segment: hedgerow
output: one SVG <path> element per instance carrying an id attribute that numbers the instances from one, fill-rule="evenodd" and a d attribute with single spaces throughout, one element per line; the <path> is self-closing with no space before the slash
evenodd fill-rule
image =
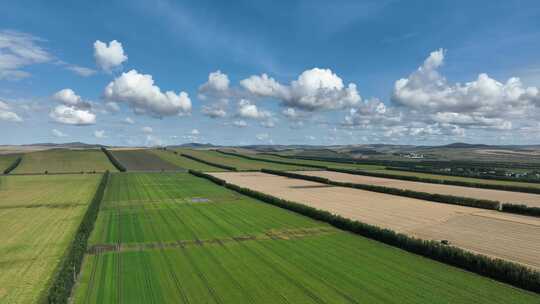
<path id="1" fill-rule="evenodd" d="M 428 178 L 413 176 L 400 175 L 396 174 L 375 172 L 355 170 L 349 169 L 329 168 L 326 170 L 331 171 L 359 175 L 387 178 L 404 180 L 438 184 L 452 185 L 468 187 L 498 190 L 518 192 L 540 194 L 540 188 L 525 187 L 509 185 L 495 184 L 491 184 L 475 183 L 463 181 Z"/>
<path id="2" fill-rule="evenodd" d="M 17 157 L 11 165 L 3 171 L 3 174 L 8 174 L 12 171 L 21 163 L 22 159 L 22 157 Z"/>
<path id="3" fill-rule="evenodd" d="M 87 248 L 87 242 L 94 225 L 109 177 L 109 173 L 107 170 L 103 175 L 95 194 L 90 204 L 87 209 L 76 233 L 73 241 L 68 248 L 67 252 L 60 263 L 51 285 L 47 292 L 46 301 L 49 303 L 67 303 L 71 293 L 72 288 L 75 282 L 77 274 L 80 272 L 82 261 Z"/>
<path id="4" fill-rule="evenodd" d="M 540 293 L 540 272 L 515 263 L 470 252 L 453 246 L 445 245 L 436 241 L 425 240 L 408 236 L 389 229 L 383 228 L 353 220 L 305 205 L 285 200 L 263 193 L 231 184 L 213 176 L 200 172 L 189 170 L 191 174 L 208 179 L 217 184 L 264 202 L 299 213 L 310 218 L 328 223 L 334 227 L 385 243 L 407 251 L 469 271 L 527 290 Z"/>
<path id="5" fill-rule="evenodd" d="M 101 149 L 105 154 L 114 166 L 121 172 L 125 172 L 126 170 L 126 169 L 114 156 L 111 152 L 104 147 L 101 147 Z"/>
<path id="6" fill-rule="evenodd" d="M 374 185 L 343 182 L 335 181 L 320 177 L 304 175 L 296 173 L 263 169 L 262 172 L 294 178 L 308 180 L 332 185 L 359 189 L 393 195 L 396 195 L 425 200 L 442 203 L 452 204 L 492 210 L 500 210 L 500 202 L 496 201 L 471 198 L 423 192 L 404 189 L 393 188 Z"/>
<path id="7" fill-rule="evenodd" d="M 216 150 L 216 151 L 225 155 L 233 156 L 250 160 L 267 162 L 270 163 L 299 166 L 304 167 L 311 168 L 326 169 L 326 167 L 325 166 L 317 165 L 305 164 L 292 162 L 280 161 L 271 159 L 259 158 L 236 153 L 228 152 L 220 150 Z"/>
<path id="8" fill-rule="evenodd" d="M 181 153 L 181 156 L 197 161 L 205 164 L 220 168 L 231 171 L 238 171 L 237 168 L 221 164 L 210 162 L 191 155 L 183 153 Z"/>
<path id="9" fill-rule="evenodd" d="M 531 207 L 526 205 L 520 204 L 516 204 L 504 203 L 506 204 L 502 204 L 502 211 L 512 213 L 520 214 L 524 215 L 540 217 L 540 208 L 538 207 Z"/>

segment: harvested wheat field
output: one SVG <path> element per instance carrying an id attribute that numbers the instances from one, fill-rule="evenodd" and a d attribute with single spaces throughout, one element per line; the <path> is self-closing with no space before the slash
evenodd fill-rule
<path id="1" fill-rule="evenodd" d="M 334 187 L 319 183 L 256 172 L 242 173 L 225 172 L 211 174 L 230 183 L 273 195 L 285 199 L 301 203 L 363 222 L 425 239 L 442 240 L 449 240 L 452 245 L 479 253 L 509 260 L 540 269 L 540 218 L 508 214 L 495 211 L 445 204 L 342 187 Z"/>
<path id="2" fill-rule="evenodd" d="M 467 187 L 417 182 L 385 178 L 358 175 L 328 171 L 304 171 L 300 173 L 306 175 L 317 176 L 329 179 L 335 181 L 374 185 L 395 188 L 424 192 L 466 197 L 498 201 L 502 203 L 524 204 L 528 206 L 536 207 L 540 207 L 540 195 L 536 194 L 486 189 Z"/>

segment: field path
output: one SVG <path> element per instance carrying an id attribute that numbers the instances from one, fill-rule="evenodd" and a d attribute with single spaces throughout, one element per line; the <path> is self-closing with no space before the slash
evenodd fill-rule
<path id="1" fill-rule="evenodd" d="M 306 175 L 323 177 L 335 181 L 374 185 L 395 188 L 424 192 L 458 196 L 499 201 L 503 203 L 524 204 L 533 207 L 540 207 L 540 195 L 534 194 L 507 191 L 467 187 L 408 181 L 395 179 L 366 176 L 351 174 L 329 171 L 304 171 L 300 173 Z"/>
<path id="2" fill-rule="evenodd" d="M 449 240 L 451 244 L 471 251 L 509 260 L 540 269 L 540 219 L 536 218 L 511 214 L 505 214 L 495 211 L 445 204 L 342 187 L 334 187 L 319 183 L 256 172 L 242 173 L 224 172 L 211 174 L 234 184 L 321 209 L 369 224 L 387 228 L 421 238 L 437 240 Z"/>

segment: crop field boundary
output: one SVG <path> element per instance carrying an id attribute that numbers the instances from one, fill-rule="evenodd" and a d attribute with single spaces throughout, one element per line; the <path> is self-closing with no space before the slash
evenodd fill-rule
<path id="1" fill-rule="evenodd" d="M 232 171 L 238 171 L 238 169 L 234 167 L 216 163 L 204 160 L 200 158 L 188 154 L 182 153 L 180 155 L 187 158 L 212 166 L 227 170 Z"/>
<path id="2" fill-rule="evenodd" d="M 109 179 L 109 172 L 107 171 L 103 175 L 92 200 L 89 205 L 76 232 L 73 240 L 59 264 L 58 268 L 53 278 L 52 283 L 46 292 L 45 299 L 39 302 L 58 303 L 67 303 L 71 294 L 77 276 L 80 272 L 84 255 L 86 250 L 88 239 L 93 229 L 97 216 Z"/>
<path id="3" fill-rule="evenodd" d="M 238 157 L 250 160 L 259 161 L 270 163 L 299 166 L 301 167 L 310 168 L 322 169 L 326 170 L 327 168 L 326 166 L 316 165 L 311 165 L 298 163 L 282 161 L 274 160 L 267 159 L 254 157 L 236 153 L 223 151 L 221 150 L 215 150 L 215 151 L 225 155 Z"/>
<path id="4" fill-rule="evenodd" d="M 200 239 L 181 240 L 170 242 L 138 243 L 134 244 L 99 244 L 93 245 L 87 250 L 87 254 L 94 255 L 109 252 L 140 251 L 157 249 L 155 250 L 170 248 L 183 248 L 196 246 L 199 247 L 209 245 L 223 245 L 227 243 L 231 243 L 251 241 L 276 240 L 290 240 L 322 235 L 330 234 L 338 232 L 335 228 L 323 227 L 319 227 L 315 228 L 286 229 L 275 231 L 268 231 L 262 234 L 252 235 L 245 235 L 226 238 Z"/>
<path id="5" fill-rule="evenodd" d="M 207 179 L 217 184 L 264 202 L 295 212 L 319 221 L 325 222 L 337 228 L 396 247 L 411 253 L 416 254 L 471 272 L 536 293 L 540 293 L 540 272 L 519 264 L 470 252 L 454 246 L 441 244 L 440 242 L 422 239 L 413 237 L 387 229 L 353 220 L 299 203 L 281 199 L 261 192 L 231 184 L 217 177 L 190 169 L 190 174 Z"/>
<path id="6" fill-rule="evenodd" d="M 11 172 L 16 169 L 21 162 L 22 160 L 22 156 L 19 156 L 3 171 L 3 174 L 6 175 L 10 173 Z"/>
<path id="7" fill-rule="evenodd" d="M 106 155 L 109 160 L 116 168 L 118 170 L 121 172 L 125 172 L 127 171 L 125 166 L 120 162 L 117 159 L 111 152 L 104 147 L 101 147 L 101 151 Z"/>

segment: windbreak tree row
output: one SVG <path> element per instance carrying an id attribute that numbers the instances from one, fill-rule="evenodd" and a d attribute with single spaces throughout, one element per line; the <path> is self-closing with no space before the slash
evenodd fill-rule
<path id="1" fill-rule="evenodd" d="M 197 161 L 208 165 L 220 168 L 227 170 L 234 171 L 238 171 L 237 168 L 221 164 L 210 162 L 191 155 L 183 153 L 181 153 L 181 156 Z"/>
<path id="2" fill-rule="evenodd" d="M 448 195 L 422 192 L 410 190 L 386 187 L 383 186 L 333 181 L 325 178 L 314 176 L 309 176 L 295 173 L 263 169 L 262 172 L 288 177 L 307 180 L 332 185 L 352 188 L 370 191 L 392 195 L 396 195 L 442 203 L 494 210 L 499 210 L 501 205 L 499 201 L 486 200 Z"/>
<path id="3" fill-rule="evenodd" d="M 17 157 L 11 165 L 3 171 L 3 174 L 8 174 L 13 171 L 13 170 L 17 168 L 17 166 L 21 163 L 22 159 L 22 157 L 20 156 L 18 157 Z"/>
<path id="4" fill-rule="evenodd" d="M 68 249 L 66 254 L 60 263 L 56 274 L 53 280 L 52 284 L 47 293 L 46 299 L 48 303 L 67 303 L 71 293 L 72 288 L 75 283 L 76 277 L 80 271 L 84 255 L 87 249 L 88 239 L 93 229 L 99 209 L 109 178 L 109 173 L 107 170 L 103 175 L 101 181 L 93 198 L 81 222 L 74 239 Z"/>
<path id="5" fill-rule="evenodd" d="M 210 175 L 201 172 L 190 170 L 191 174 L 208 179 L 219 185 L 224 186 L 240 193 L 270 204 L 293 211 L 311 218 L 328 223 L 335 227 L 400 248 L 407 251 L 469 271 L 540 294 L 540 272 L 518 264 L 469 252 L 453 246 L 445 245 L 435 241 L 430 241 L 412 237 L 387 229 L 348 219 L 338 215 L 301 204 L 281 199 L 270 195 L 232 184 Z"/>
<path id="6" fill-rule="evenodd" d="M 118 161 L 111 152 L 104 147 L 101 147 L 101 149 L 105 154 L 114 166 L 121 172 L 125 172 L 126 170 L 125 166 Z"/>

